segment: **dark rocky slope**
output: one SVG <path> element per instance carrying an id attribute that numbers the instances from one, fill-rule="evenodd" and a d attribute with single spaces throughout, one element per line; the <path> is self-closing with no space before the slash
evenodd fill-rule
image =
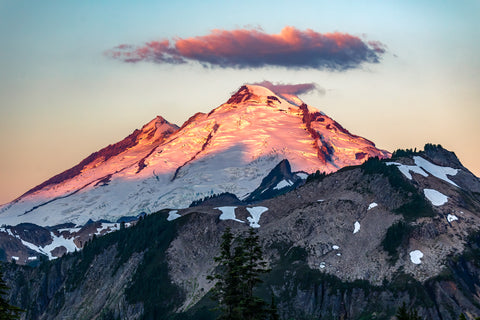
<path id="1" fill-rule="evenodd" d="M 422 317 L 429 319 L 457 319 L 461 311 L 470 319 L 480 316 L 480 234 L 477 229 L 480 222 L 480 196 L 476 190 L 478 179 L 460 164 L 447 159 L 452 154 L 437 146 L 428 152 L 414 153 L 435 164 L 461 170 L 454 176 L 449 176 L 459 188 L 430 174 L 424 176 L 413 172 L 411 181 L 402 175 L 395 165 L 386 165 L 378 160 L 369 160 L 362 166 L 346 168 L 325 177 L 321 176 L 290 192 L 254 205 L 238 206 L 235 211 L 237 219 L 247 222 L 248 208 L 263 206 L 269 209 L 259 219 L 259 232 L 266 257 L 272 269 L 257 292 L 267 300 L 273 291 L 282 319 L 390 319 L 402 302 L 417 309 Z M 178 211 L 182 218 L 167 222 L 169 209 L 147 216 L 134 226 L 94 239 L 81 251 L 50 262 L 45 262 L 36 268 L 7 264 L 4 276 L 11 287 L 11 302 L 27 310 L 25 319 L 159 319 L 212 319 L 216 316 L 209 309 L 212 305 L 208 292 L 212 285 L 205 279 L 214 267 L 213 258 L 217 253 L 222 232 L 230 225 L 236 234 L 246 231 L 249 224 L 230 220 L 220 220 L 221 208 L 201 206 Z M 427 188 L 437 190 L 448 197 L 448 202 L 439 206 L 432 205 L 423 192 Z M 414 166 L 413 154 L 405 151 L 393 161 Z M 419 264 L 413 263 L 411 252 L 419 249 L 424 254 Z M 458 220 L 448 220 L 448 215 L 455 215 Z M 360 229 L 354 233 L 358 221 Z"/>

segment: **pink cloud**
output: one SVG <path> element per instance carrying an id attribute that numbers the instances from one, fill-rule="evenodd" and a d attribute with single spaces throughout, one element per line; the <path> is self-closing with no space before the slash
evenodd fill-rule
<path id="1" fill-rule="evenodd" d="M 381 57 L 385 52 L 385 46 L 377 41 L 370 41 L 366 42 L 355 36 L 345 33 L 319 33 L 309 29 L 302 31 L 288 25 L 278 34 L 268 34 L 259 29 L 213 30 L 209 35 L 186 38 L 178 38 L 174 40 L 150 41 L 141 46 L 135 46 L 122 44 L 107 52 L 110 57 L 127 62 L 133 62 L 147 61 L 157 63 L 179 64 L 191 61 L 196 61 L 207 67 L 238 68 L 255 68 L 269 66 L 277 66 L 291 68 L 310 68 L 319 69 L 342 70 L 359 67 L 363 63 L 378 63 Z"/>

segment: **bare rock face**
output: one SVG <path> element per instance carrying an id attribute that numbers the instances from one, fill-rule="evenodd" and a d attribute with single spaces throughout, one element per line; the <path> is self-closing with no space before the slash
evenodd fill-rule
<path id="1" fill-rule="evenodd" d="M 125 319 L 153 318 L 164 319 L 174 316 L 184 319 L 197 319 L 208 313 L 208 293 L 214 284 L 206 280 L 215 268 L 214 257 L 218 255 L 222 232 L 230 226 L 234 234 L 241 236 L 252 226 L 257 228 L 265 258 L 272 270 L 265 278 L 259 291 L 267 299 L 274 293 L 281 317 L 298 319 L 321 318 L 361 319 L 367 317 L 391 319 L 402 302 L 417 309 L 421 317 L 436 320 L 456 320 L 460 312 L 467 313 L 470 319 L 480 315 L 480 260 L 478 253 L 480 234 L 474 227 L 480 225 L 480 201 L 471 190 L 462 188 L 456 178 L 461 168 L 440 165 L 435 154 L 416 153 L 424 160 L 402 157 L 388 162 L 372 159 L 360 166 L 346 168 L 330 175 L 313 176 L 302 186 L 274 198 L 229 206 L 203 205 L 173 211 L 168 209 L 146 217 L 134 227 L 99 238 L 89 243 L 86 251 L 66 256 L 35 269 L 9 265 L 6 274 L 7 283 L 12 287 L 11 299 L 19 305 L 33 308 L 28 315 L 31 319 L 77 319 L 111 317 Z M 137 301 L 127 295 L 132 289 L 145 300 Z M 291 174 L 284 163 L 277 168 L 284 175 Z"/>
<path id="2" fill-rule="evenodd" d="M 305 182 L 300 176 L 292 173 L 290 164 L 288 160 L 284 159 L 276 166 L 269 173 L 262 181 L 259 187 L 249 194 L 244 200 L 245 203 L 250 203 L 257 202 L 274 197 L 292 190 Z"/>
<path id="3" fill-rule="evenodd" d="M 28 242 L 32 243 L 36 243 L 40 245 L 40 246 L 44 246 L 51 243 L 51 239 L 49 230 L 45 228 L 42 228 L 36 225 L 27 223 L 23 223 L 11 228 L 12 233 L 19 236 L 22 239 Z"/>
<path id="4" fill-rule="evenodd" d="M 471 226 L 480 225 L 480 201 L 471 196 L 470 191 L 459 188 L 429 173 L 421 174 L 412 173 L 410 179 L 395 168 L 381 164 L 378 172 L 372 172 L 362 166 L 339 172 L 309 183 L 284 195 L 253 204 L 235 207 L 235 218 L 243 223 L 232 220 L 212 222 L 211 214 L 221 215 L 221 209 L 192 208 L 178 213 L 198 221 L 199 215 L 211 222 L 194 224 L 205 226 L 204 232 L 211 234 L 206 239 L 201 231 L 186 229 L 181 231 L 170 250 L 171 256 L 170 260 L 172 280 L 191 294 L 182 308 L 200 299 L 202 292 L 207 292 L 211 286 L 199 277 L 211 268 L 209 251 L 213 251 L 220 243 L 212 241 L 224 226 L 229 225 L 239 232 L 246 229 L 250 216 L 247 209 L 259 206 L 269 208 L 261 217 L 259 231 L 266 256 L 273 267 L 290 253 L 302 258 L 288 263 L 300 264 L 305 262 L 309 271 L 318 276 L 328 275 L 346 283 L 365 280 L 370 286 L 381 288 L 387 283 L 393 286 L 370 293 L 354 285 L 342 295 L 334 291 L 325 283 L 302 289 L 293 282 L 302 276 L 289 269 L 290 276 L 286 277 L 278 292 L 297 290 L 292 298 L 294 302 L 282 306 L 295 314 L 325 314 L 325 310 L 335 310 L 334 317 L 359 315 L 376 301 L 388 305 L 395 305 L 399 294 L 406 300 L 415 299 L 406 292 L 409 286 L 421 291 L 442 306 L 435 309 L 424 308 L 421 313 L 432 319 L 440 319 L 446 316 L 437 310 L 444 310 L 445 304 L 454 303 L 446 298 L 459 291 L 457 282 L 468 272 L 452 276 L 448 281 L 434 280 L 443 275 L 446 269 L 472 268 L 471 264 L 464 265 L 456 261 L 454 266 L 448 264 L 449 258 L 463 253 Z M 393 254 L 387 251 L 386 234 L 400 222 L 406 226 Z M 188 276 L 176 270 L 187 270 L 185 261 L 190 254 L 198 257 L 194 274 Z M 424 189 L 432 189 L 448 198 L 447 202 L 436 206 L 434 200 L 425 196 Z M 178 251 L 192 252 L 198 248 L 185 248 L 193 240 L 204 249 L 204 254 L 190 253 L 179 258 Z M 480 312 L 463 292 L 455 298 L 476 312 Z M 438 167 L 440 162 L 432 162 L 439 156 L 420 154 Z M 401 159 L 406 165 L 414 166 L 412 159 Z M 452 306 L 458 314 L 462 309 L 456 303 Z M 469 281 L 480 282 L 480 278 L 474 278 Z M 457 182 L 456 176 L 447 176 Z M 471 269 L 470 274 L 478 273 Z M 458 317 L 452 314 L 451 319 Z"/>
<path id="5" fill-rule="evenodd" d="M 69 257 L 57 263 L 48 265 L 40 273 L 38 268 L 19 269 L 13 265 L 8 266 L 6 281 L 17 285 L 11 285 L 11 296 L 29 300 L 28 306 L 22 306 L 27 312 L 23 314 L 23 319 L 100 319 L 108 314 L 123 319 L 138 319 L 143 311 L 141 304 L 129 305 L 125 299 L 124 290 L 128 285 L 135 271 L 142 259 L 142 254 L 135 254 L 124 264 L 119 267 L 116 266 L 118 251 L 112 246 L 109 250 L 104 251 L 93 259 L 85 272 L 74 282 L 71 276 L 73 259 Z M 14 302 L 19 305 L 21 301 Z"/>
<path id="6" fill-rule="evenodd" d="M 460 170 L 456 175 L 452 177 L 453 181 L 455 182 L 463 189 L 477 193 L 480 193 L 480 180 L 472 173 L 465 167 L 462 164 L 455 154 L 454 152 L 449 151 L 445 149 L 440 145 L 426 145 L 425 152 L 425 158 L 429 160 L 433 163 L 437 164 L 441 166 L 451 167 Z"/>

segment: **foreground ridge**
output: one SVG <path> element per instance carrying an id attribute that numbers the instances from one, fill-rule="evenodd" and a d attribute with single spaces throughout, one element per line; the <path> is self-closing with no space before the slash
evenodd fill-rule
<path id="1" fill-rule="evenodd" d="M 288 161 L 282 161 L 263 180 L 253 201 L 246 203 L 231 194 L 213 196 L 185 209 L 165 209 L 119 227 L 117 231 L 89 240 L 81 252 L 72 252 L 54 261 L 40 262 L 38 269 L 8 264 L 5 275 L 12 290 L 10 302 L 27 310 L 26 319 L 91 319 L 215 319 L 214 304 L 209 296 L 214 283 L 207 281 L 215 271 L 215 260 L 222 245 L 222 234 L 229 228 L 237 243 L 242 243 L 242 236 L 254 228 L 266 263 L 271 271 L 262 277 L 263 281 L 255 295 L 265 301 L 274 301 L 281 319 L 341 318 L 346 319 L 391 319 L 404 302 L 408 309 L 417 311 L 422 318 L 437 320 L 456 320 L 462 312 L 471 320 L 479 316 L 480 260 L 478 253 L 480 234 L 476 226 L 480 225 L 480 180 L 461 164 L 453 153 L 434 145 L 427 145 L 422 152 L 405 151 L 395 152 L 392 160 L 372 158 L 358 166 L 351 166 L 330 174 L 316 173 L 308 176 L 305 183 L 294 187 L 301 172 L 292 173 Z M 37 232 L 22 225 L 10 231 L 17 235 L 32 237 Z M 263 193 L 280 192 L 273 198 L 262 198 Z M 91 223 L 91 232 L 98 227 L 98 223 Z"/>

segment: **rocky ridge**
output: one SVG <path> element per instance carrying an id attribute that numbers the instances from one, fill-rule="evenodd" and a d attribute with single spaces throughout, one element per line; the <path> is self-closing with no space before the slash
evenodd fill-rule
<path id="1" fill-rule="evenodd" d="M 228 206 L 217 203 L 211 207 L 204 205 L 177 210 L 167 209 L 144 218 L 134 226 L 105 235 L 87 244 L 82 252 L 70 254 L 34 269 L 10 265 L 6 274 L 12 289 L 11 301 L 26 308 L 43 291 L 42 279 L 49 274 L 53 283 L 46 298 L 34 308 L 36 316 L 26 315 L 29 319 L 57 319 L 80 312 L 87 318 L 108 319 L 106 315 L 122 319 L 136 319 L 142 312 L 147 319 L 177 318 L 182 319 L 212 319 L 216 316 L 209 311 L 211 304 L 207 294 L 212 285 L 205 277 L 212 271 L 222 232 L 230 225 L 236 234 L 247 230 L 248 226 L 257 227 L 267 260 L 272 269 L 259 292 L 267 298 L 274 292 L 282 318 L 308 319 L 312 317 L 355 319 L 369 317 L 386 319 L 391 317 L 402 302 L 418 309 L 421 316 L 430 319 L 456 319 L 461 311 L 471 319 L 480 315 L 480 276 L 478 249 L 480 245 L 480 234 L 476 227 L 480 222 L 480 195 L 475 191 L 477 178 L 458 162 L 446 160 L 455 155 L 438 146 L 427 145 L 426 151 L 397 153 L 392 160 L 384 161 L 372 159 L 359 166 L 348 167 L 327 176 L 312 176 L 306 184 L 277 197 L 245 205 Z M 105 287 L 103 297 L 93 310 L 87 298 L 95 292 L 87 283 L 107 281 L 106 276 L 119 280 L 115 290 Z M 74 295 L 77 302 L 67 311 L 65 297 Z M 124 277 L 121 270 L 130 270 L 131 276 Z M 388 238 L 393 230 L 397 237 Z"/>

